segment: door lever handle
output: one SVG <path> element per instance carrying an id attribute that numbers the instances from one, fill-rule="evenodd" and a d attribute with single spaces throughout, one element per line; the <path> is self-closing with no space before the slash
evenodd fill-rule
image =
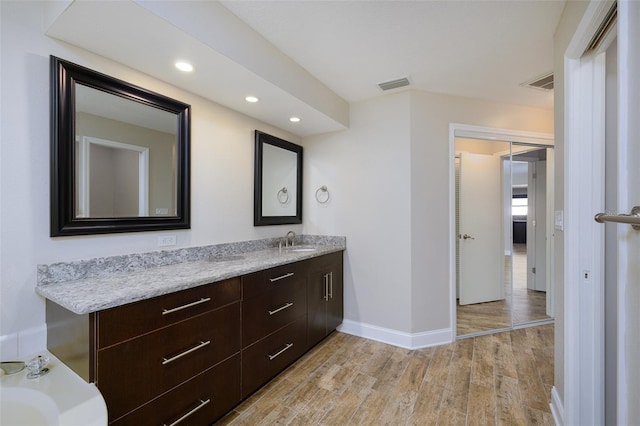
<path id="1" fill-rule="evenodd" d="M 463 234 L 465 235 L 459 235 L 459 238 L 461 238 L 465 240 L 470 239 L 475 240 L 475 238 L 467 234 Z"/>

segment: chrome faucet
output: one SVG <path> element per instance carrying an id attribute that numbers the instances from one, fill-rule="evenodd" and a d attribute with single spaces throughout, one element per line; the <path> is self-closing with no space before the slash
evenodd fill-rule
<path id="1" fill-rule="evenodd" d="M 27 375 L 27 379 L 34 379 L 39 377 L 49 372 L 49 368 L 46 368 L 50 361 L 50 358 L 47 356 L 43 356 L 39 355 L 32 359 L 25 365 L 29 372 Z"/>
<path id="2" fill-rule="evenodd" d="M 291 237 L 291 246 L 293 247 L 295 244 L 295 239 L 296 235 L 294 231 L 290 231 L 286 234 L 285 239 L 285 247 L 288 247 L 289 245 L 289 237 Z"/>

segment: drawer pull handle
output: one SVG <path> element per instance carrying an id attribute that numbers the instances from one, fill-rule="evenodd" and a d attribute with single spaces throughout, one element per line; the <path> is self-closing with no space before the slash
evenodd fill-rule
<path id="1" fill-rule="evenodd" d="M 211 300 L 211 298 L 201 298 L 200 300 L 180 306 L 175 308 L 169 309 L 163 309 L 162 314 L 162 315 L 166 315 L 172 313 L 191 307 L 204 303 L 205 303 Z"/>
<path id="2" fill-rule="evenodd" d="M 270 281 L 270 282 L 274 282 L 290 277 L 294 275 L 294 273 L 288 273 L 281 276 L 275 278 L 271 278 Z"/>
<path id="3" fill-rule="evenodd" d="M 268 355 L 270 361 L 274 359 L 292 347 L 293 347 L 293 343 L 289 343 L 285 345 L 285 347 L 276 353 L 272 355 Z"/>
<path id="4" fill-rule="evenodd" d="M 163 358 L 162 362 L 162 366 L 170 363 L 182 357 L 202 348 L 203 348 L 211 343 L 210 339 L 207 341 L 201 341 L 198 345 L 179 354 L 170 358 Z"/>
<path id="5" fill-rule="evenodd" d="M 288 308 L 293 306 L 294 304 L 293 302 L 289 302 L 284 305 L 272 311 L 270 310 L 268 311 L 269 315 L 272 315 L 277 313 Z"/>
<path id="6" fill-rule="evenodd" d="M 208 399 L 206 401 L 204 400 L 200 400 L 200 404 L 196 407 L 183 415 L 175 421 L 172 423 L 168 425 L 166 423 L 162 426 L 175 426 L 202 408 L 206 405 L 212 400 Z"/>

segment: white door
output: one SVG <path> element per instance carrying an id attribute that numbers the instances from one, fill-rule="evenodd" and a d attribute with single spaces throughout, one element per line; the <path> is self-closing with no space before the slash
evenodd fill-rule
<path id="1" fill-rule="evenodd" d="M 504 248 L 502 242 L 502 202 L 502 164 L 500 155 L 473 154 L 462 152 L 460 166 L 459 218 L 460 268 L 460 305 L 500 300 L 504 298 L 503 286 L 504 272 Z"/>
<path id="2" fill-rule="evenodd" d="M 640 333 L 640 233 L 627 224 L 617 224 L 614 228 L 615 272 L 617 276 L 616 324 L 617 338 L 613 351 L 605 344 L 604 321 L 605 267 L 605 227 L 594 222 L 594 213 L 605 211 L 605 168 L 610 166 L 603 157 L 605 150 L 605 54 L 591 52 L 584 54 L 586 45 L 600 27 L 612 2 L 591 1 L 565 53 L 565 135 L 564 160 L 565 192 L 564 196 L 565 216 L 560 213 L 556 226 L 563 232 L 564 306 L 562 335 L 563 357 L 555 357 L 564 364 L 563 397 L 559 400 L 557 389 L 553 390 L 553 413 L 563 413 L 563 424 L 604 424 L 605 374 L 615 374 L 617 379 L 616 424 L 626 425 L 637 424 L 640 418 Z M 618 151 L 616 157 L 614 186 L 606 188 L 617 195 L 617 213 L 629 213 L 633 207 L 640 205 L 640 60 L 640 1 L 618 0 L 617 5 L 617 44 L 618 58 L 617 109 Z M 612 371 L 604 368 L 613 356 L 618 364 Z"/>

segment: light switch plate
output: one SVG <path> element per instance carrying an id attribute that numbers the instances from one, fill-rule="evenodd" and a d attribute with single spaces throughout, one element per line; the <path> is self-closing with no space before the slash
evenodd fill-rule
<path id="1" fill-rule="evenodd" d="M 557 210 L 556 209 L 555 214 L 554 226 L 556 230 L 559 230 L 563 231 L 564 230 L 563 211 L 564 210 Z"/>

